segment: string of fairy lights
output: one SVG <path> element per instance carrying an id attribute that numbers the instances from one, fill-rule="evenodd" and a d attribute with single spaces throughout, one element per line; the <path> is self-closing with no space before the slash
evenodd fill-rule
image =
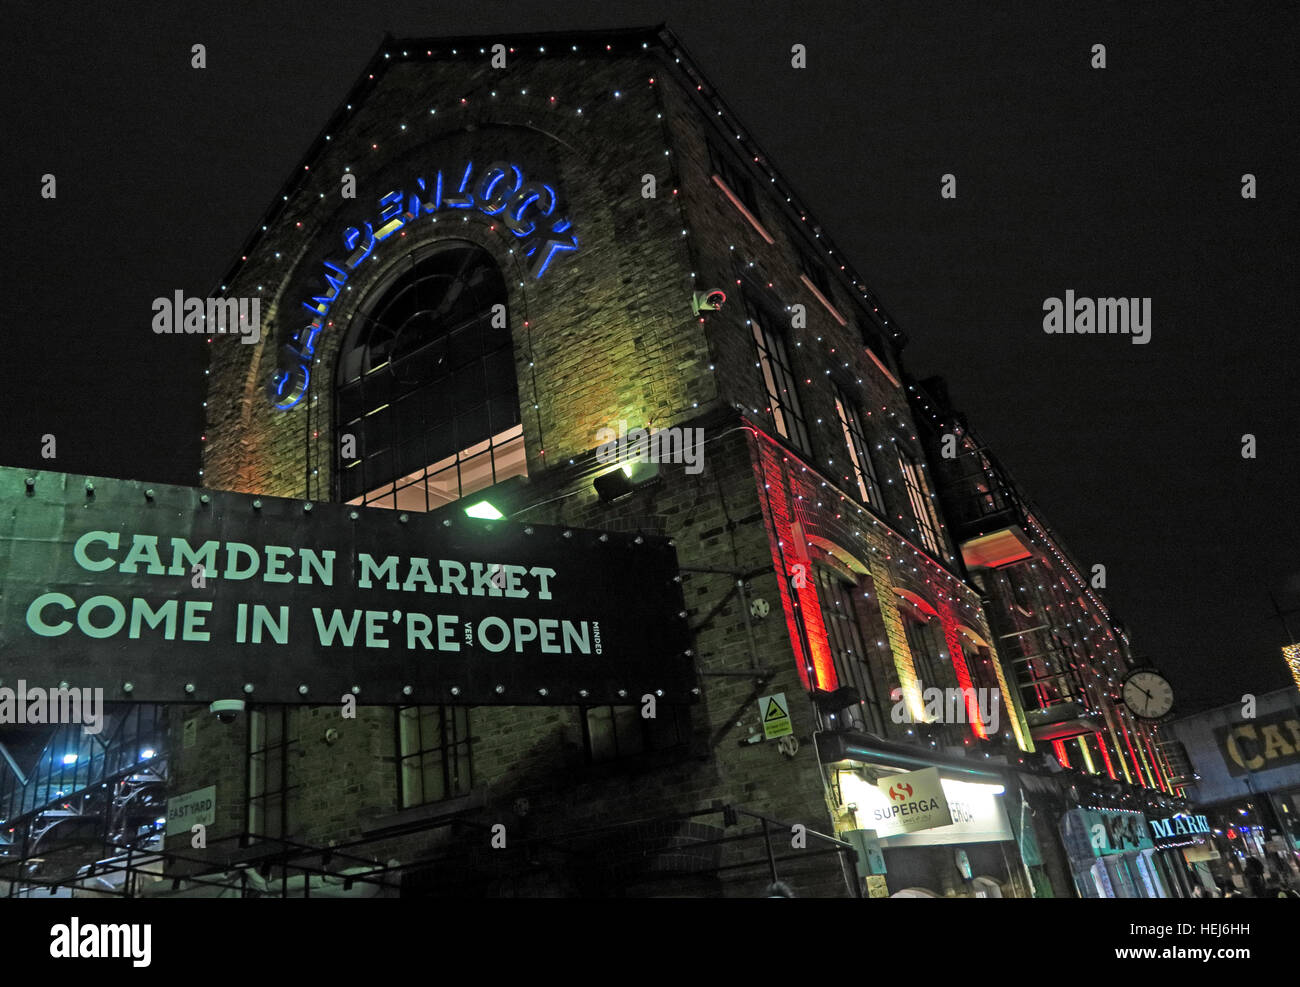
<path id="1" fill-rule="evenodd" d="M 736 118 L 678 45 L 663 33 L 634 32 L 633 40 L 614 32 L 604 44 L 597 42 L 527 46 L 507 46 L 507 64 L 520 59 L 537 59 L 549 55 L 623 55 L 653 47 L 663 48 L 694 87 L 695 93 L 711 107 L 719 123 L 734 135 L 738 148 L 767 179 L 801 224 L 808 224 L 810 214 L 791 186 L 750 140 Z M 256 244 L 298 197 L 310 191 L 308 181 L 313 178 L 312 165 L 332 141 L 334 132 L 348 120 L 368 92 L 375 88 L 399 49 L 378 51 L 302 159 L 263 216 L 262 221 L 241 247 L 239 258 L 228 267 L 219 290 L 225 292 L 254 254 Z M 812 240 L 823 250 L 828 266 L 843 275 L 897 341 L 905 338 L 860 277 L 844 262 L 828 235 L 814 222 L 809 228 Z M 484 59 L 492 56 L 487 47 L 443 42 L 432 44 L 412 40 L 401 47 L 396 61 L 421 61 L 420 48 L 424 48 L 423 59 Z M 568 103 L 555 94 L 535 94 L 533 98 L 551 109 L 571 112 L 576 118 L 589 117 L 591 111 L 620 100 L 624 89 L 615 89 L 600 96 L 587 98 L 582 105 Z M 489 82 L 452 100 L 450 109 L 468 110 Z M 414 136 L 415 132 L 405 120 L 398 125 L 398 135 Z M 488 90 L 487 99 L 494 99 L 508 91 L 504 87 Z M 436 119 L 439 107 L 431 106 L 427 117 Z M 371 152 L 380 151 L 379 141 L 371 141 Z M 325 198 L 325 191 L 317 191 L 317 200 Z M 666 147 L 663 153 L 671 159 L 671 149 Z M 528 89 L 522 89 L 519 95 L 528 97 Z M 257 291 L 263 292 L 266 285 L 258 284 Z M 681 235 L 688 235 L 684 222 Z M 199 443 L 207 442 L 205 433 Z"/>
<path id="2" fill-rule="evenodd" d="M 524 86 L 517 90 L 506 87 L 502 78 L 483 82 L 450 99 L 446 106 L 431 106 L 426 118 L 444 127 L 447 116 L 474 112 L 481 101 L 490 101 L 497 106 L 514 105 L 530 114 L 540 109 L 555 113 L 571 113 L 575 123 L 591 119 L 597 111 L 611 105 L 625 103 L 624 94 L 630 88 L 625 86 L 591 95 L 580 105 L 566 102 L 556 95 L 535 92 Z M 326 171 L 319 167 L 313 172 L 313 165 L 333 140 L 334 134 L 326 132 L 315 142 L 291 180 L 265 215 L 260 227 L 243 247 L 238 261 L 228 271 L 218 291 L 225 294 L 255 253 L 254 248 L 258 238 L 269 231 L 280 216 L 293 208 L 301 195 L 309 198 L 314 191 L 316 200 L 325 199 L 327 190 L 334 191 L 331 178 L 322 177 Z M 341 110 L 336 112 L 326 130 L 336 129 L 359 107 L 368 83 L 373 84 L 382 73 L 382 65 L 372 65 L 363 82 L 355 86 Z M 405 122 L 399 122 L 393 140 L 405 138 L 415 147 L 429 136 Z M 508 254 L 512 255 L 517 269 L 523 266 L 510 240 L 495 222 L 484 223 L 475 215 L 473 220 L 502 236 Z M 452 57 L 472 54 L 472 50 L 453 47 L 446 51 L 430 48 L 425 49 L 425 58 L 445 57 L 448 50 Z M 527 345 L 534 397 L 540 392 L 530 332 Z M 313 440 L 320 439 L 320 430 L 311 428 L 310 419 L 319 403 L 320 394 L 314 394 L 306 409 L 308 419 L 307 428 Z M 675 201 L 678 185 L 670 147 L 664 146 L 662 153 L 670 163 L 670 178 Z M 527 292 L 519 292 L 524 309 L 523 327 L 528 331 L 533 326 L 527 310 Z M 665 145 L 669 144 L 661 103 L 657 112 Z M 686 234 L 685 219 L 679 199 L 675 207 L 684 238 Z M 274 251 L 273 257 L 256 258 L 269 268 L 272 260 L 282 261 L 281 251 Z M 583 51 L 583 45 L 562 46 L 564 53 Z M 377 139 L 370 142 L 370 153 L 379 153 L 382 147 Z M 259 278 L 265 281 L 274 280 L 278 274 L 269 270 Z M 390 65 L 394 52 L 383 52 L 383 65 Z M 525 54 L 512 46 L 507 52 L 511 58 Z M 375 250 L 368 259 L 374 264 L 381 259 L 381 253 Z M 401 50 L 401 58 L 416 60 L 409 49 Z M 309 462 L 310 476 L 318 476 L 320 470 Z M 656 85 L 656 77 L 650 75 L 645 82 L 650 88 Z M 490 56 L 486 48 L 478 47 L 478 57 Z M 319 460 L 314 445 L 308 453 L 312 460 Z M 615 51 L 613 43 L 601 46 L 606 53 Z M 544 458 L 547 454 L 544 440 L 538 455 Z M 353 172 L 353 164 L 343 166 L 344 174 Z M 320 187 L 309 184 L 314 176 L 320 179 Z M 544 45 L 538 47 L 537 54 L 544 55 L 548 49 Z M 338 321 L 345 321 L 350 315 L 338 313 Z M 533 400 L 532 409 L 540 411 L 540 402 Z M 471 215 L 461 216 L 461 222 L 471 222 Z M 335 319 L 326 321 L 326 328 L 333 328 Z M 392 153 L 392 148 L 385 142 L 384 153 Z M 257 284 L 258 293 L 265 291 L 265 284 Z M 539 414 L 538 427 L 540 437 L 543 425 Z M 199 437 L 202 444 L 207 440 L 206 432 Z M 345 291 L 351 292 L 354 285 L 345 285 Z M 649 48 L 649 42 L 639 44 L 642 49 Z M 408 230 L 400 230 L 400 237 L 406 237 Z M 527 287 L 525 281 L 519 280 L 519 288 Z M 437 224 L 440 217 L 434 215 L 431 222 Z M 296 220 L 296 228 L 302 228 L 302 220 Z M 210 365 L 203 373 L 210 375 Z"/>
<path id="3" fill-rule="evenodd" d="M 1045 559 L 1049 556 L 1073 579 L 1078 591 L 1091 602 L 1110 627 L 1103 627 L 1094 622 L 1092 626 L 1097 627 L 1092 636 L 1105 638 L 1101 643 L 1085 640 L 1071 642 L 1074 648 L 1084 647 L 1086 665 L 1082 670 L 1098 680 L 1105 678 L 1105 682 L 1089 682 L 1113 702 L 1119 698 L 1115 691 L 1115 675 L 1122 675 L 1126 664 L 1124 653 L 1114 645 L 1116 637 L 1128 644 L 1127 634 L 1118 625 L 1071 561 L 1056 544 L 1056 540 L 1039 521 L 1023 497 L 1016 491 L 1016 499 L 1023 505 L 1019 513 L 1027 522 L 1030 529 L 1025 535 Z M 970 430 L 954 422 L 951 426 L 930 405 L 923 390 L 909 386 L 915 396 L 914 404 L 919 404 L 938 428 L 962 436 L 965 447 L 974 453 L 980 443 L 973 442 Z M 1138 723 L 1125 715 L 1124 710 L 1112 706 L 1111 711 L 1125 729 L 1135 732 L 1149 745 L 1151 736 L 1158 734 L 1158 724 Z M 990 484 L 1007 491 L 1015 488 L 995 474 L 993 468 L 981 455 L 981 466 Z M 1079 618 L 1080 627 L 1086 625 L 1087 607 L 1081 600 L 1066 593 L 1066 603 L 1055 604 L 1064 611 L 1068 605 L 1078 605 L 1085 615 Z M 1069 590 L 1070 585 L 1063 577 L 1059 584 Z M 1073 626 L 1074 622 L 1066 620 L 1065 627 Z"/>

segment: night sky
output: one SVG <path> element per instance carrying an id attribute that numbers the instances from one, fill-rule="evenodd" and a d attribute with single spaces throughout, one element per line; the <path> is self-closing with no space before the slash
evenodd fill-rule
<path id="1" fill-rule="evenodd" d="M 1171 675 L 1180 713 L 1288 683 L 1278 650 L 1287 637 L 1268 600 L 1300 608 L 1300 534 L 1297 522 L 1295 303 L 1297 13 L 1283 4 L 1069 4 L 949 3 L 489 3 L 248 4 L 91 6 L 7 5 L 0 32 L 3 61 L 3 359 L 0 363 L 0 464 L 187 484 L 198 482 L 203 387 L 201 337 L 152 334 L 152 298 L 208 293 L 387 32 L 412 37 L 637 26 L 666 22 L 911 339 L 904 360 L 913 376 L 945 375 L 958 407 L 1025 488 L 1084 568 L 1106 564 L 1110 608 L 1128 625 L 1136 650 Z M 1151 297 L 1153 338 L 1045 335 L 1042 302 L 1069 289 L 1081 296 Z M 207 45 L 207 69 L 190 68 L 191 44 Z M 808 68 L 790 68 L 792 44 L 807 45 Z M 939 197 L 942 174 L 957 176 L 957 199 Z M 44 173 L 57 175 L 57 200 L 39 196 Z M 1257 176 L 1258 199 L 1242 199 L 1242 174 Z M 57 460 L 40 458 L 43 434 L 56 435 Z M 1095 43 L 1107 45 L 1105 70 L 1089 67 Z M 1257 459 L 1242 459 L 1242 434 L 1257 437 Z"/>

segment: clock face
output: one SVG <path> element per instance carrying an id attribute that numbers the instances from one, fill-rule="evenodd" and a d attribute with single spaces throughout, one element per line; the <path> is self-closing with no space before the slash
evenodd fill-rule
<path id="1" fill-rule="evenodd" d="M 1171 710 L 1173 703 L 1173 696 L 1171 684 L 1158 672 L 1147 670 L 1139 670 L 1129 675 L 1125 680 L 1122 687 L 1122 696 L 1126 705 L 1133 714 L 1144 719 L 1160 719 Z"/>

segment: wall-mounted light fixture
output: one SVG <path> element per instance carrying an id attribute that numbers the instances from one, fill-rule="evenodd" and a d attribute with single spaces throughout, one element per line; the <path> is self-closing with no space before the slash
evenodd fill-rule
<path id="1" fill-rule="evenodd" d="M 593 485 L 601 501 L 610 502 L 626 495 L 657 478 L 660 465 L 656 462 L 644 462 L 627 460 L 610 468 L 595 478 Z"/>

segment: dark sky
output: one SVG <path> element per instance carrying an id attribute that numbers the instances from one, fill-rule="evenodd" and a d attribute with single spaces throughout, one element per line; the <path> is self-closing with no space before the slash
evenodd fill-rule
<path id="1" fill-rule="evenodd" d="M 198 4 L 7 6 L 0 30 L 4 304 L 0 307 L 0 463 L 187 484 L 197 481 L 203 376 L 196 337 L 157 337 L 149 330 L 153 297 L 209 290 L 387 31 L 402 37 L 632 26 L 666 21 L 911 338 L 904 359 L 914 375 L 945 374 L 954 398 L 1085 565 L 1106 564 L 1111 607 L 1129 625 L 1137 650 L 1170 672 L 1182 711 L 1286 684 L 1278 650 L 1286 636 L 1267 595 L 1300 607 L 1300 534 L 1297 529 L 1295 302 L 1297 14 L 1282 3 L 1206 4 L 817 3 L 488 3 Z M 1047 336 L 1042 330 L 1042 301 L 1072 288 L 1079 296 L 1151 297 L 1152 342 L 1142 347 L 1121 336 Z M 789 68 L 793 43 L 808 46 L 808 69 Z M 190 45 L 207 45 L 208 68 L 190 68 Z M 57 200 L 40 199 L 42 174 L 57 175 Z M 957 200 L 939 198 L 942 174 L 957 176 Z M 1088 67 L 1094 43 L 1107 45 L 1107 69 Z M 57 436 L 57 460 L 39 458 L 44 433 Z M 1240 197 L 1245 172 L 1258 177 L 1258 200 Z M 1256 435 L 1258 458 L 1241 458 L 1242 434 Z"/>

